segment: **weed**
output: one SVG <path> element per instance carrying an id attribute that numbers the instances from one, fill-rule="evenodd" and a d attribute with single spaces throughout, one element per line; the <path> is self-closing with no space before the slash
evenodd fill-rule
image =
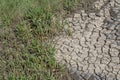
<path id="1" fill-rule="evenodd" d="M 66 1 L 60 0 L 0 0 L 0 48 L 0 79 L 3 80 L 58 80 L 56 79 L 60 80 L 63 78 L 60 76 L 64 75 L 64 70 L 60 65 L 56 63 L 54 56 L 55 49 L 50 45 L 52 44 L 48 44 L 49 39 L 53 37 L 58 34 L 61 30 L 62 28 L 59 22 L 59 18 L 55 18 L 57 12 L 63 11 L 68 12 L 73 9 L 72 8 L 73 4 L 74 6 L 74 1 L 76 5 L 76 0 L 70 0 L 71 1 L 65 0 Z"/>

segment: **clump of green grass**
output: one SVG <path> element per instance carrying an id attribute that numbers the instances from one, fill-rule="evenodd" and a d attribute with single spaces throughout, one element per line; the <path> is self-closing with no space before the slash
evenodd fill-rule
<path id="1" fill-rule="evenodd" d="M 54 54 L 55 50 L 48 42 L 50 38 L 54 37 L 56 35 L 61 31 L 62 27 L 59 22 L 59 17 L 55 18 L 56 17 L 56 13 L 61 13 L 62 11 L 66 12 L 70 11 L 75 0 L 69 0 L 71 1 L 65 0 L 0 0 L 0 54 L 0 79 L 3 80 L 62 80 L 62 77 L 66 74 L 61 66 L 55 62 Z"/>
<path id="2" fill-rule="evenodd" d="M 12 29 L 7 27 L 3 29 L 4 28 L 0 28 L 2 29 L 1 33 L 2 33 L 0 36 L 1 36 L 0 41 L 2 41 L 1 44 L 0 57 L 0 65 L 1 63 L 0 70 L 0 79 L 5 80 L 60 80 L 61 78 L 61 76 L 59 76 L 64 74 L 63 70 L 55 61 L 54 56 L 54 52 L 55 50 L 51 45 L 44 41 L 42 41 L 35 37 L 33 35 L 29 30 L 29 27 L 24 25 L 19 25 L 17 26 L 16 27 L 16 31 L 15 29 L 14 33 Z"/>

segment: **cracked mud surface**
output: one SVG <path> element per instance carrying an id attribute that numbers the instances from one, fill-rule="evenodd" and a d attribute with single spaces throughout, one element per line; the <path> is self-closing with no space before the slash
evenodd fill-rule
<path id="1" fill-rule="evenodd" d="M 75 80 L 120 80 L 120 0 L 99 0 L 94 3 L 94 7 L 100 10 L 99 11 L 99 12 L 86 13 L 84 10 L 82 10 L 78 13 L 74 13 L 74 16 L 65 19 L 64 22 L 67 22 L 68 25 L 65 25 L 65 29 L 69 28 L 72 32 L 72 36 L 62 35 L 58 36 L 54 39 L 56 51 L 55 57 L 58 63 L 65 65 L 69 70 L 70 73 L 74 79 Z"/>

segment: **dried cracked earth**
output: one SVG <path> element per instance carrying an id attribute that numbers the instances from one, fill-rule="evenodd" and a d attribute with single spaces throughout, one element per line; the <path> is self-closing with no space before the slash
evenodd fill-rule
<path id="1" fill-rule="evenodd" d="M 63 27 L 66 29 L 70 29 L 72 34 L 71 36 L 66 36 L 68 35 L 63 34 L 59 36 L 55 37 L 54 41 L 54 45 L 56 49 L 56 52 L 55 57 L 58 63 L 59 63 L 66 66 L 74 80 L 120 80 L 120 0 L 98 0 L 92 5 L 98 10 L 93 12 L 88 13 L 87 14 L 85 10 L 80 10 L 79 12 L 75 12 L 73 17 L 69 17 L 62 21 L 68 23 Z"/>

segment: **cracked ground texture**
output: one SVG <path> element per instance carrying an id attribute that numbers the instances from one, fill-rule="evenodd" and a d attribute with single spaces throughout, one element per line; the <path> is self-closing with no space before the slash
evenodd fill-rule
<path id="1" fill-rule="evenodd" d="M 88 13 L 87 13 L 83 10 L 80 11 L 75 13 L 73 17 L 66 18 L 63 22 L 66 22 L 65 29 L 70 29 L 72 34 L 71 36 L 68 36 L 64 34 L 59 36 L 55 37 L 54 41 L 55 43 L 56 52 L 55 57 L 58 63 L 65 65 L 68 69 L 71 75 L 74 79 L 75 80 L 120 80 L 120 0 L 99 0 L 94 3 L 94 8 L 95 8 L 99 11 Z"/>

